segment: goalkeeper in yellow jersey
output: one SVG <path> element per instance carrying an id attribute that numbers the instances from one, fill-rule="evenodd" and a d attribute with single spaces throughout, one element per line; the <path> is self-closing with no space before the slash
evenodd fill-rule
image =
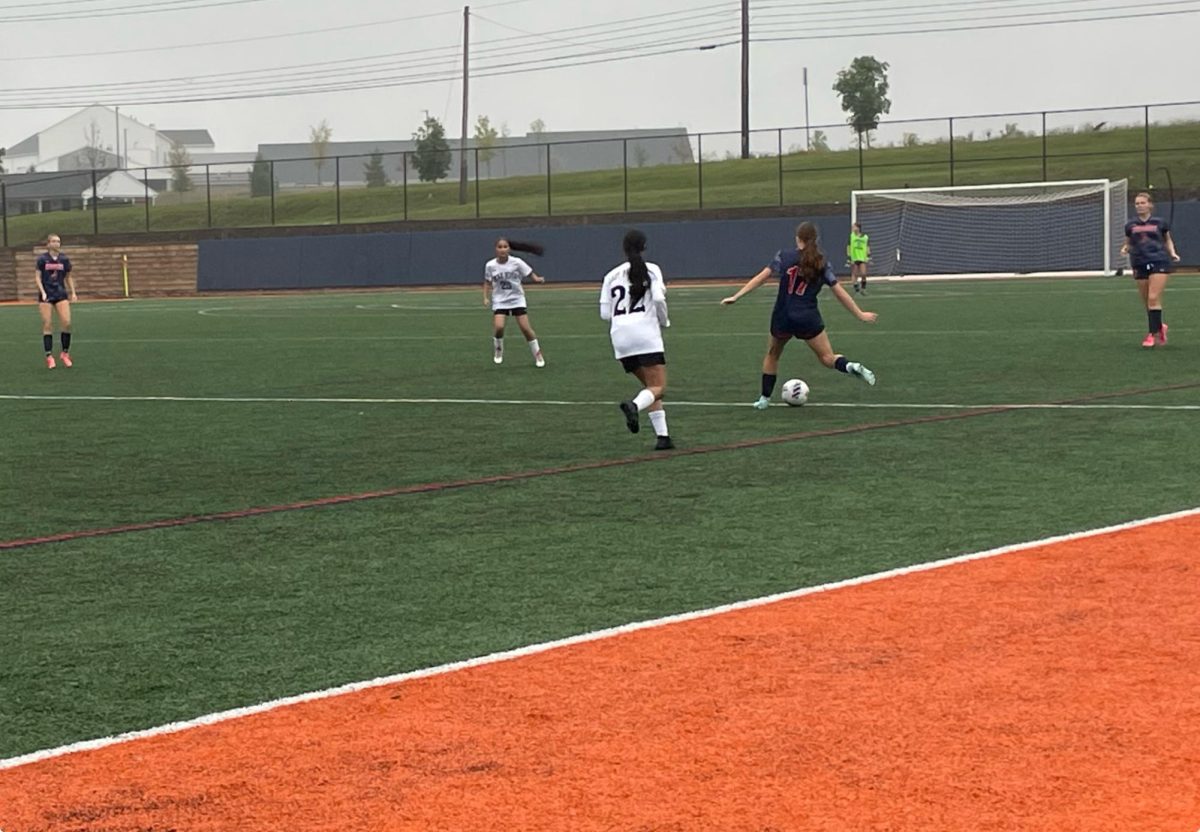
<path id="1" fill-rule="evenodd" d="M 870 258 L 869 236 L 863 232 L 861 224 L 854 222 L 847 247 L 847 255 L 851 265 L 851 275 L 854 291 L 865 294 L 867 279 L 867 265 Z"/>

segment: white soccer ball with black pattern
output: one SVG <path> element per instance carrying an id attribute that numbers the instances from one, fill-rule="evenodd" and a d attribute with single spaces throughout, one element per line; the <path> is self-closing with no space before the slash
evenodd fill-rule
<path id="1" fill-rule="evenodd" d="M 794 406 L 802 406 L 807 402 L 810 390 L 808 385 L 802 379 L 790 379 L 784 383 L 781 389 L 781 398 L 787 405 Z"/>

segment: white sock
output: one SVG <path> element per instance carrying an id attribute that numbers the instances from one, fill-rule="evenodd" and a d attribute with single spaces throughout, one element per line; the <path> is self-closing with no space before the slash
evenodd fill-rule
<path id="1" fill-rule="evenodd" d="M 637 407 L 639 412 L 646 410 L 654 403 L 655 397 L 653 393 L 647 389 L 642 389 L 632 400 Z"/>
<path id="2" fill-rule="evenodd" d="M 497 352 L 502 352 L 504 342 L 503 338 L 499 338 L 493 337 L 494 349 Z"/>
<path id="3" fill-rule="evenodd" d="M 534 339 L 528 342 L 532 354 L 536 357 L 540 350 L 538 339 Z"/>
<path id="4" fill-rule="evenodd" d="M 664 436 L 668 436 L 667 421 L 665 410 L 658 410 L 649 412 L 649 417 L 656 435 L 660 437 Z"/>

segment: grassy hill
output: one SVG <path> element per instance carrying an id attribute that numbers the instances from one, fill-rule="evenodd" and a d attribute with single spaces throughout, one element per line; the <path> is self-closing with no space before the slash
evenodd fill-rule
<path id="1" fill-rule="evenodd" d="M 466 205 L 458 205 L 458 182 L 372 188 L 343 188 L 340 197 L 342 223 L 354 223 L 483 217 L 541 216 L 581 213 L 846 203 L 851 189 L 951 185 L 951 146 L 946 142 L 866 149 L 860 158 L 857 150 L 796 153 L 775 156 L 629 168 L 627 186 L 622 170 L 553 174 L 547 195 L 547 176 L 524 176 L 471 182 Z M 1128 178 L 1134 187 L 1145 186 L 1147 164 L 1146 135 L 1140 127 L 1052 134 L 1045 138 L 1045 163 L 1042 136 L 1018 136 L 977 141 L 956 138 L 953 148 L 953 185 L 1033 181 L 1090 178 Z M 210 211 L 204 200 L 183 202 L 178 194 L 167 193 L 149 210 L 150 231 L 271 226 L 271 205 L 268 197 L 214 196 Z M 1200 121 L 1153 126 L 1149 137 L 1151 178 L 1164 185 L 1159 167 L 1169 167 L 1180 193 L 1200 187 Z M 338 198 L 334 187 L 276 194 L 275 225 L 329 225 L 338 221 Z M 67 236 L 93 233 L 91 210 L 8 217 L 10 246 L 30 245 L 53 231 Z M 98 228 L 101 234 L 147 231 L 145 206 L 101 207 Z"/>

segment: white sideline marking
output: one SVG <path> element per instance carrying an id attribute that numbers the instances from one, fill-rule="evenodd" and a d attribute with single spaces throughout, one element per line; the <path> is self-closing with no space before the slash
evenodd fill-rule
<path id="1" fill-rule="evenodd" d="M 516 659 L 566 647 L 674 624 L 711 617 L 811 595 L 1041 547 L 1123 531 L 1200 514 L 1199 507 L 1085 531 L 1069 533 L 914 565 L 694 611 L 627 624 L 469 659 L 282 698 L 249 706 L 231 709 L 156 727 L 73 743 L 0 760 L 0 771 L 36 763 L 70 754 L 99 749 L 140 739 L 160 736 L 267 712 L 283 707 L 315 701 L 403 682 Z"/>
<path id="2" fill-rule="evenodd" d="M 21 401 L 158 402 L 256 404 L 353 404 L 362 405 L 417 404 L 542 406 L 613 406 L 617 400 L 520 400 L 516 399 L 328 397 L 255 397 L 131 396 L 97 395 L 0 394 L 0 400 Z M 1045 403 L 998 403 L 984 404 L 936 403 L 809 402 L 803 407 L 810 408 L 950 410 L 1119 410 L 1142 411 L 1200 411 L 1200 404 L 1167 405 L 1096 403 L 1065 404 Z M 745 408 L 753 406 L 750 401 L 726 402 L 667 400 L 668 407 Z M 771 407 L 785 407 L 789 405 L 777 402 Z"/>

